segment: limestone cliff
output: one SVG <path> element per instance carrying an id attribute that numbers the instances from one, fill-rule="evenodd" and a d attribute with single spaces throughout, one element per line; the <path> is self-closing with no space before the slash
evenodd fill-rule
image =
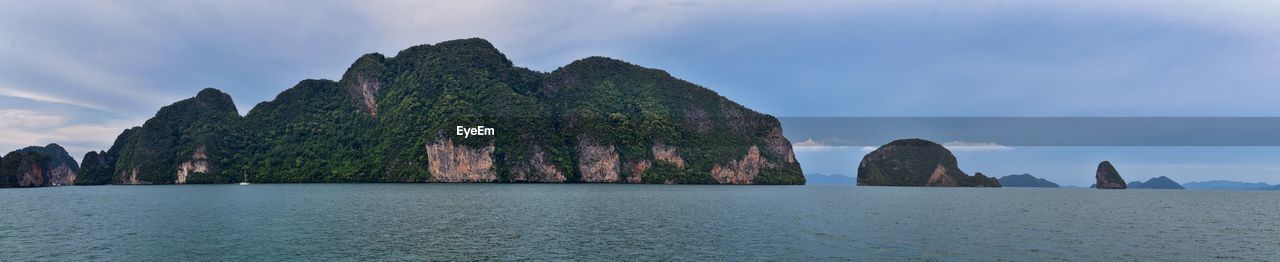
<path id="1" fill-rule="evenodd" d="M 0 161 L 4 163 L 0 170 L 0 187 L 38 187 L 74 185 L 79 171 L 79 166 L 74 159 L 69 156 L 65 149 L 55 143 L 44 146 L 32 146 L 8 153 Z"/>
<path id="2" fill-rule="evenodd" d="M 611 183 L 620 181 L 620 171 L 619 156 L 615 149 L 612 145 L 601 145 L 593 143 L 589 141 L 580 141 L 578 145 L 579 159 L 579 168 L 581 175 L 579 182 L 596 183 Z"/>
<path id="3" fill-rule="evenodd" d="M 493 155 L 494 148 L 492 144 L 486 146 L 475 148 L 464 145 L 455 145 L 450 139 L 440 139 L 435 143 L 427 146 L 428 165 L 431 173 L 430 182 L 493 182 L 498 181 L 494 167 Z"/>
<path id="4" fill-rule="evenodd" d="M 198 175 L 203 175 L 209 173 L 209 165 L 206 150 L 204 145 L 198 145 L 196 150 L 194 151 L 189 159 L 180 163 L 177 168 L 175 184 L 185 184 L 189 176 Z"/>

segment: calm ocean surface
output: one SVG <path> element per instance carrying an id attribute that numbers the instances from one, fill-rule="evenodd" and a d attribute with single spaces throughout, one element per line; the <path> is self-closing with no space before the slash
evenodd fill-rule
<path id="1" fill-rule="evenodd" d="M 0 190 L 0 260 L 437 260 L 461 259 L 702 260 L 810 260 L 883 259 L 906 260 L 1280 260 L 1280 192 L 1222 191 L 1047 189 L 898 188 L 823 186 L 711 186 L 683 185 L 522 184 L 257 184 L 253 185 L 93 186 Z"/>

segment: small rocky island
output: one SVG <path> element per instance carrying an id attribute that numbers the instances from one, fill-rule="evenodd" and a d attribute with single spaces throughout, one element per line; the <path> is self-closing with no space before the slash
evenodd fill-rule
<path id="1" fill-rule="evenodd" d="M 25 187 L 45 187 L 52 186 L 73 185 L 77 178 L 77 174 L 80 170 L 75 160 L 71 158 L 64 148 L 56 144 L 49 144 L 45 146 L 32 146 L 11 152 L 0 158 L 0 188 Z"/>
<path id="2" fill-rule="evenodd" d="M 1102 161 L 1098 166 L 1095 177 L 1097 181 L 1093 188 L 1104 189 L 1125 189 L 1128 187 L 1126 183 L 1112 164 L 1108 161 Z"/>
<path id="3" fill-rule="evenodd" d="M 890 142 L 865 155 L 859 165 L 857 179 L 857 186 L 904 186 L 927 187 L 1000 187 L 1001 183 L 994 178 L 988 177 L 980 173 L 970 176 L 959 169 L 955 156 L 946 148 L 939 144 L 923 139 L 903 139 Z"/>

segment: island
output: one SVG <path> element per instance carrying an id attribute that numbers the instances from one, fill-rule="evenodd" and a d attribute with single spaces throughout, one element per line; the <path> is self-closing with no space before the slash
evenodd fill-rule
<path id="1" fill-rule="evenodd" d="M 1183 186 L 1171 179 L 1165 176 L 1158 176 L 1160 177 L 1151 178 L 1145 182 L 1137 181 L 1129 182 L 1127 185 L 1128 188 L 1133 189 L 1185 189 Z"/>
<path id="2" fill-rule="evenodd" d="M 1030 187 L 1053 188 L 1057 188 L 1060 186 L 1053 182 L 1027 174 L 1021 174 L 1019 175 L 1010 175 L 999 178 L 999 182 L 1002 187 Z"/>
<path id="3" fill-rule="evenodd" d="M 206 183 L 423 182 L 632 183 L 699 184 L 805 184 L 805 179 L 777 118 L 744 107 L 708 89 L 675 77 L 663 71 L 604 57 L 586 57 L 547 73 L 517 67 L 485 39 L 471 38 L 411 47 L 389 57 L 374 52 L 357 58 L 339 80 L 306 79 L 240 116 L 230 95 L 212 87 L 163 108 L 141 125 L 122 131 L 108 150 L 87 153 L 83 184 L 173 184 Z"/>
<path id="4" fill-rule="evenodd" d="M 988 177 L 980 173 L 970 176 L 959 169 L 955 156 L 945 147 L 934 142 L 922 139 L 900 139 L 881 146 L 864 156 L 858 167 L 857 178 L 857 186 L 903 186 L 926 187 L 1001 187 L 1000 182 L 994 178 Z"/>
<path id="5" fill-rule="evenodd" d="M 1096 182 L 1092 187 L 1099 189 L 1126 189 L 1127 185 L 1113 165 L 1108 161 L 1102 161 L 1098 166 L 1095 175 Z"/>

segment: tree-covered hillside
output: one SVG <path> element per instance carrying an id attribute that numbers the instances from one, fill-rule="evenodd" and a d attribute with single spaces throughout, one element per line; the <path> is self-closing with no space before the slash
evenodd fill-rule
<path id="1" fill-rule="evenodd" d="M 306 79 L 269 101 L 258 104 L 244 117 L 238 116 L 229 96 L 212 88 L 162 109 L 142 126 L 123 133 L 112 150 L 96 153 L 113 167 L 113 183 L 225 183 L 245 179 L 256 182 L 602 182 L 659 183 L 803 184 L 803 177 L 776 118 L 747 109 L 707 89 L 676 78 L 660 70 L 646 68 L 603 57 L 584 58 L 547 74 L 515 66 L 485 39 L 464 39 L 408 48 L 391 57 L 371 53 L 358 58 L 338 81 Z M 457 136 L 458 126 L 492 128 L 492 135 Z"/>

